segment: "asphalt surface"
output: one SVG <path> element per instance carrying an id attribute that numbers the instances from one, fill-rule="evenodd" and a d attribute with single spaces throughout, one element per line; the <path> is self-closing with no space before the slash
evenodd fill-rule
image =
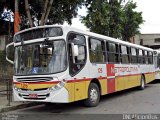
<path id="1" fill-rule="evenodd" d="M 157 80 L 153 82 L 149 84 L 148 83 L 144 90 L 139 90 L 136 88 L 126 90 L 112 94 L 108 95 L 102 96 L 99 105 L 96 107 L 92 107 L 90 108 L 84 107 L 81 101 L 67 104 L 50 104 L 44 105 L 46 104 L 39 105 L 32 107 L 17 110 L 8 112 L 7 113 L 3 113 L 0 118 L 2 119 L 10 117 L 11 118 L 15 118 L 15 120 L 42 120 L 40 119 L 50 120 L 51 118 L 55 120 L 65 120 L 63 119 L 72 120 L 81 120 L 79 119 L 88 120 L 97 120 L 101 118 L 102 119 L 127 119 L 131 118 L 132 119 L 136 119 L 137 117 L 145 119 L 160 119 L 160 81 Z M 139 114 L 143 116 L 138 116 Z M 128 115 L 130 116 L 125 116 Z"/>

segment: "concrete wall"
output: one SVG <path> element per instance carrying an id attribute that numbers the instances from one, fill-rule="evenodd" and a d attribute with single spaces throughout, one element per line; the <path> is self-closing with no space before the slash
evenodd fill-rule
<path id="1" fill-rule="evenodd" d="M 140 34 L 135 36 L 135 43 L 138 44 L 142 43 L 143 45 L 148 46 L 153 46 L 157 45 L 155 46 L 160 45 L 160 38 L 160 33 L 158 34 Z M 155 41 L 155 39 L 159 39 L 159 40 Z"/>

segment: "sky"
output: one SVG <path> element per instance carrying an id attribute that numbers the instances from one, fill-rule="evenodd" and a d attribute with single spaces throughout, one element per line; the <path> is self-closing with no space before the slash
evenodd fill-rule
<path id="1" fill-rule="evenodd" d="M 143 13 L 142 15 L 144 20 L 145 20 L 144 24 L 142 25 L 141 26 L 141 30 L 140 28 L 141 33 L 160 33 L 160 0 L 132 0 L 135 1 L 137 3 L 137 7 L 136 11 L 142 11 Z"/>
<path id="2" fill-rule="evenodd" d="M 140 31 L 142 34 L 149 33 L 160 33 L 160 0 L 132 0 L 137 3 L 137 6 L 136 11 L 141 12 L 142 12 L 142 16 L 145 21 L 141 26 L 140 24 Z M 79 29 L 86 30 L 88 29 L 81 23 L 79 19 L 80 19 L 79 15 L 78 17 L 73 19 L 72 21 L 72 25 L 70 26 L 72 26 Z M 85 7 L 82 7 L 82 9 L 79 9 L 78 14 L 81 15 L 85 16 L 86 15 L 86 11 Z M 65 25 L 67 25 L 66 22 Z"/>
<path id="3" fill-rule="evenodd" d="M 87 29 L 84 25 L 85 24 L 82 24 L 80 20 L 80 16 L 86 16 L 87 15 L 87 11 L 85 7 L 83 5 L 82 8 L 78 10 L 78 14 L 77 18 L 73 18 L 72 21 L 72 26 L 71 24 L 72 27 L 84 30 L 88 30 Z M 65 21 L 64 25 L 68 25 Z"/>

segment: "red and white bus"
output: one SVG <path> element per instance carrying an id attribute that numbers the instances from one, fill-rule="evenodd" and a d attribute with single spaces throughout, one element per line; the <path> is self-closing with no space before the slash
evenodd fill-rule
<path id="1" fill-rule="evenodd" d="M 48 26 L 43 26 L 27 29 L 19 32 L 15 34 L 14 38 L 14 42 L 8 45 L 7 44 L 7 48 L 13 44 L 15 48 L 15 58 L 13 62 L 7 58 L 8 62 L 14 63 L 13 90 L 14 101 L 33 101 L 42 102 L 63 103 L 67 103 L 76 101 L 80 100 L 84 100 L 85 105 L 90 106 L 94 106 L 98 105 L 101 95 L 105 95 L 111 93 L 139 86 L 139 88 L 144 89 L 146 84 L 154 80 L 155 78 L 155 67 L 153 63 L 153 50 L 149 48 L 122 41 L 122 40 L 117 39 L 86 31 L 79 30 L 71 27 L 55 25 Z"/>

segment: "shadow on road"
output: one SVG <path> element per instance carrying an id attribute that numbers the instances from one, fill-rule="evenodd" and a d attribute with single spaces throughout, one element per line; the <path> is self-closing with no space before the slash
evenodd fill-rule
<path id="1" fill-rule="evenodd" d="M 158 79 L 155 80 L 148 84 L 156 84 L 160 83 L 160 80 Z"/>
<path id="2" fill-rule="evenodd" d="M 79 101 L 77 102 L 70 103 L 64 104 L 62 104 L 58 103 L 60 104 L 48 103 L 44 104 L 33 107 L 22 109 L 19 111 L 23 113 L 24 112 L 35 113 L 39 112 L 37 113 L 53 113 L 62 114 L 66 113 L 69 114 L 73 112 L 71 111 L 82 110 L 91 109 L 93 108 L 88 108 L 83 105 L 83 101 Z M 121 91 L 106 95 L 102 96 L 101 95 L 101 100 L 99 104 L 99 105 L 104 103 L 105 102 L 121 97 L 129 95 L 131 95 L 137 92 L 141 92 L 142 91 L 137 89 L 139 88 L 136 87 L 134 88 L 133 88 Z M 146 86 L 145 90 L 146 89 L 148 89 L 152 87 L 153 86 Z"/>
<path id="3" fill-rule="evenodd" d="M 44 104 L 33 107 L 28 108 L 24 109 L 21 109 L 20 112 L 31 113 L 31 114 L 34 113 L 57 113 L 55 114 L 67 113 L 68 115 L 69 111 L 73 111 L 77 109 L 85 109 L 85 108 L 82 103 L 82 101 L 77 101 L 79 102 L 67 103 L 68 104 L 56 103 L 57 104 L 53 103 L 49 103 L 45 104 L 44 102 Z"/>

